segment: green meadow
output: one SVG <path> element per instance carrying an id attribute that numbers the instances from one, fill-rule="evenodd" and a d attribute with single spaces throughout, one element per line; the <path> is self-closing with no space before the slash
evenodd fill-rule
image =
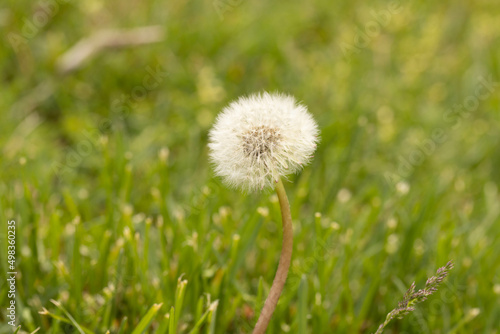
<path id="1" fill-rule="evenodd" d="M 413 281 L 420 290 L 430 276 L 452 259 L 455 266 L 437 291 L 405 318 L 393 320 L 383 333 L 500 333 L 500 5 L 494 0 L 464 1 L 291 1 L 283 2 L 232 0 L 183 1 L 23 0 L 0 6 L 0 24 L 3 40 L 0 50 L 0 333 L 33 333 L 179 333 L 251 333 L 273 280 L 281 249 L 281 217 L 277 197 L 271 190 L 247 194 L 228 188 L 214 174 L 208 156 L 207 135 L 219 111 L 239 96 L 265 91 L 290 93 L 307 106 L 321 128 L 321 139 L 312 163 L 285 181 L 294 221 L 294 249 L 289 277 L 267 333 L 373 333 L 398 302 Z M 9 274 L 17 272 L 13 299 Z M 9 243 L 9 227 L 14 225 L 15 243 Z M 9 317 L 11 301 L 15 302 L 15 322 Z M 14 262 L 9 258 L 8 245 L 15 246 Z"/>

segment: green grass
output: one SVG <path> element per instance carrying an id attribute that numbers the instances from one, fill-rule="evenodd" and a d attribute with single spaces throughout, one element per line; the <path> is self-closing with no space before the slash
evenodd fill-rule
<path id="1" fill-rule="evenodd" d="M 95 1 L 62 3 L 43 27 L 16 50 L 9 43 L 9 33 L 22 34 L 25 20 L 31 20 L 43 2 L 22 0 L 0 10 L 0 24 L 5 42 L 0 47 L 0 211 L 1 227 L 0 333 L 14 333 L 14 328 L 6 324 L 7 288 L 6 221 L 14 218 L 17 230 L 17 314 L 22 333 L 99 333 L 250 333 L 273 279 L 281 244 L 280 212 L 276 197 L 270 192 L 246 195 L 226 188 L 213 175 L 207 156 L 207 133 L 219 110 L 238 96 L 262 90 L 289 92 L 308 106 L 321 128 L 321 141 L 312 164 L 286 183 L 294 220 L 294 254 L 289 279 L 267 333 L 372 333 L 413 281 L 423 287 L 426 278 L 452 258 L 456 265 L 439 290 L 405 319 L 392 321 L 385 333 L 498 333 L 500 314 L 500 172 L 500 85 L 480 92 L 485 94 L 469 112 L 450 109 L 456 104 L 473 103 L 481 76 L 500 82 L 500 9 L 495 1 L 404 2 L 381 29 L 367 37 L 366 46 L 342 52 L 342 42 L 354 46 L 356 36 L 373 18 L 370 12 L 389 9 L 387 2 L 290 1 L 286 3 L 245 1 L 221 8 L 219 2 L 152 1 Z M 91 33 L 104 28 L 131 28 L 155 24 L 164 27 L 164 42 L 100 53 L 70 75 L 57 74 L 57 60 L 68 48 Z M 149 69 L 159 67 L 168 74 L 143 96 L 128 105 L 119 98 L 139 92 Z"/>

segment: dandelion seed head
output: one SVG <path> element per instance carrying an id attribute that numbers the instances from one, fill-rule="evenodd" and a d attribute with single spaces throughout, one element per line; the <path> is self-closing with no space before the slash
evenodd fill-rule
<path id="1" fill-rule="evenodd" d="M 296 102 L 293 97 L 281 94 L 262 93 L 239 98 L 231 103 L 219 114 L 215 123 L 209 134 L 209 140 L 210 158 L 214 165 L 216 174 L 220 177 L 230 186 L 247 191 L 260 190 L 271 186 L 281 177 L 300 171 L 304 165 L 309 163 L 316 148 L 319 133 L 317 125 L 305 106 Z"/>

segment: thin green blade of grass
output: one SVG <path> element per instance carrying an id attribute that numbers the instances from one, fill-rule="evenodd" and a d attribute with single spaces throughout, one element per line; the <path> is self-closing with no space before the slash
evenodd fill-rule
<path id="1" fill-rule="evenodd" d="M 120 334 L 125 333 L 125 328 L 127 323 L 128 317 L 125 316 L 122 320 L 120 324 L 120 326 L 117 332 L 117 334 Z"/>
<path id="2" fill-rule="evenodd" d="M 80 307 L 82 300 L 82 293 L 83 288 L 82 275 L 82 260 L 80 252 L 80 248 L 83 234 L 82 231 L 81 220 L 80 216 L 76 216 L 72 223 L 74 224 L 74 239 L 73 248 L 72 275 L 72 287 L 74 299 L 75 299 L 76 307 Z"/>
<path id="3" fill-rule="evenodd" d="M 157 313 L 163 304 L 164 303 L 159 303 L 161 304 L 154 304 L 149 310 L 146 314 L 141 320 L 132 333 L 133 334 L 139 334 L 144 333 L 150 324 L 153 318 Z"/>
<path id="4" fill-rule="evenodd" d="M 63 307 L 61 303 L 55 300 L 51 299 L 50 301 L 58 308 L 64 313 L 69 320 L 69 323 L 73 325 L 80 333 L 81 334 L 93 334 L 93 332 L 86 328 L 78 324 L 78 323 L 68 311 Z M 61 317 L 57 318 L 62 321 L 68 322 L 67 319 L 65 319 Z M 49 314 L 52 316 L 50 313 Z"/>
<path id="5" fill-rule="evenodd" d="M 155 334 L 164 334 L 168 333 L 169 321 L 169 313 L 168 313 L 164 315 L 164 316 L 160 322 L 160 323 L 156 331 L 155 330 Z"/>
<path id="6" fill-rule="evenodd" d="M 98 261 L 99 266 L 96 266 L 96 279 L 91 282 L 95 291 L 97 291 L 99 287 L 102 287 L 107 277 L 107 273 L 106 269 L 108 268 L 109 264 L 108 265 L 109 257 L 109 250 L 112 244 L 112 231 L 108 229 L 102 234 L 102 238 L 100 242 L 99 248 L 99 253 L 100 253 Z"/>
<path id="7" fill-rule="evenodd" d="M 174 307 L 171 307 L 169 318 L 169 329 L 168 333 L 172 334 L 175 333 L 176 333 L 175 322 L 175 311 Z"/>
<path id="8" fill-rule="evenodd" d="M 454 334 L 458 332 L 468 323 L 478 316 L 480 313 L 480 309 L 478 308 L 471 308 L 465 315 L 448 333 L 450 334 Z"/>
<path id="9" fill-rule="evenodd" d="M 218 303 L 220 302 L 217 300 L 213 303 L 212 303 L 210 307 L 211 311 L 208 317 L 209 318 L 208 321 L 210 325 L 209 324 L 209 329 L 208 334 L 214 334 L 215 332 L 216 323 L 217 315 Z"/>
<path id="10" fill-rule="evenodd" d="M 71 324 L 71 321 L 59 315 L 52 313 L 45 308 L 43 308 L 42 311 L 39 312 L 39 314 L 44 315 L 46 315 L 52 318 L 58 322 L 60 321 L 69 324 Z"/>
<path id="11" fill-rule="evenodd" d="M 306 275 L 302 275 L 299 286 L 298 292 L 298 296 L 299 300 L 298 303 L 297 318 L 298 334 L 307 334 L 307 316 L 308 310 L 307 306 L 308 290 Z"/>
<path id="12" fill-rule="evenodd" d="M 257 295 L 254 308 L 254 312 L 255 314 L 259 314 L 263 306 L 265 301 L 264 298 L 264 280 L 262 276 L 260 276 L 259 279 L 257 294 Z"/>
<path id="13" fill-rule="evenodd" d="M 199 319 L 201 317 L 203 312 L 204 298 L 203 296 L 200 296 L 197 303 L 196 311 L 195 315 L 195 319 Z"/>
<path id="14" fill-rule="evenodd" d="M 197 334 L 202 326 L 209 316 L 212 316 L 212 319 L 214 319 L 213 314 L 216 310 L 218 305 L 218 300 L 214 301 L 216 302 L 211 303 L 207 310 L 205 312 L 202 316 L 196 323 L 192 329 L 189 333 L 190 334 Z M 208 332 L 213 333 L 213 332 L 210 327 Z M 214 321 L 211 323 L 215 323 Z"/>
<path id="15" fill-rule="evenodd" d="M 255 214 L 249 219 L 248 223 L 243 226 L 241 233 L 237 233 L 241 236 L 248 236 L 237 241 L 239 247 L 235 248 L 237 251 L 237 256 L 232 260 L 232 264 L 228 270 L 229 281 L 236 285 L 235 276 L 238 269 L 243 263 L 244 258 L 248 253 L 251 248 L 254 244 L 261 227 L 263 223 L 263 219 L 259 219 Z"/>
<path id="16" fill-rule="evenodd" d="M 150 235 L 150 231 L 152 223 L 152 218 L 148 217 L 145 221 L 145 231 L 143 248 L 142 263 L 143 272 L 147 272 L 149 267 L 149 255 Z"/>
<path id="17" fill-rule="evenodd" d="M 114 306 L 117 302 L 119 297 L 117 290 L 116 289 L 110 289 L 110 295 L 104 312 L 103 323 L 105 327 L 110 327 L 112 322 L 112 316 L 115 310 Z M 116 270 L 116 274 L 113 287 L 117 287 L 119 283 L 122 279 L 123 273 L 123 261 L 124 253 L 123 249 L 120 249 L 118 256 Z"/>
<path id="18" fill-rule="evenodd" d="M 175 310 L 175 314 L 174 325 L 176 329 L 180 318 L 180 317 L 182 310 L 186 288 L 186 286 L 188 282 L 187 280 L 183 280 L 181 275 L 178 279 L 177 289 L 176 289 L 174 306 Z"/>

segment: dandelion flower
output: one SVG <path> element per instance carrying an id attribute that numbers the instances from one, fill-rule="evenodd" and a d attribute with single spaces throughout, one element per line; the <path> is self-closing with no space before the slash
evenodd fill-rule
<path id="1" fill-rule="evenodd" d="M 280 205 L 283 229 L 283 240 L 281 254 L 276 274 L 268 296 L 265 302 L 252 334 L 261 334 L 265 333 L 286 281 L 291 261 L 293 246 L 293 233 L 290 206 L 281 178 L 298 171 L 311 160 L 318 138 L 318 127 L 305 106 L 297 103 L 293 97 L 285 95 L 264 93 L 241 98 L 233 102 L 222 111 L 209 135 L 210 157 L 215 166 L 216 174 L 231 186 L 245 190 L 254 190 L 275 185 Z"/>
<path id="2" fill-rule="evenodd" d="M 215 166 L 215 172 L 230 186 L 248 191 L 252 191 L 270 187 L 281 177 L 300 171 L 311 159 L 318 140 L 318 126 L 304 105 L 300 104 L 291 96 L 276 94 L 263 93 L 240 98 L 227 106 L 219 115 L 209 135 L 210 157 Z"/>

